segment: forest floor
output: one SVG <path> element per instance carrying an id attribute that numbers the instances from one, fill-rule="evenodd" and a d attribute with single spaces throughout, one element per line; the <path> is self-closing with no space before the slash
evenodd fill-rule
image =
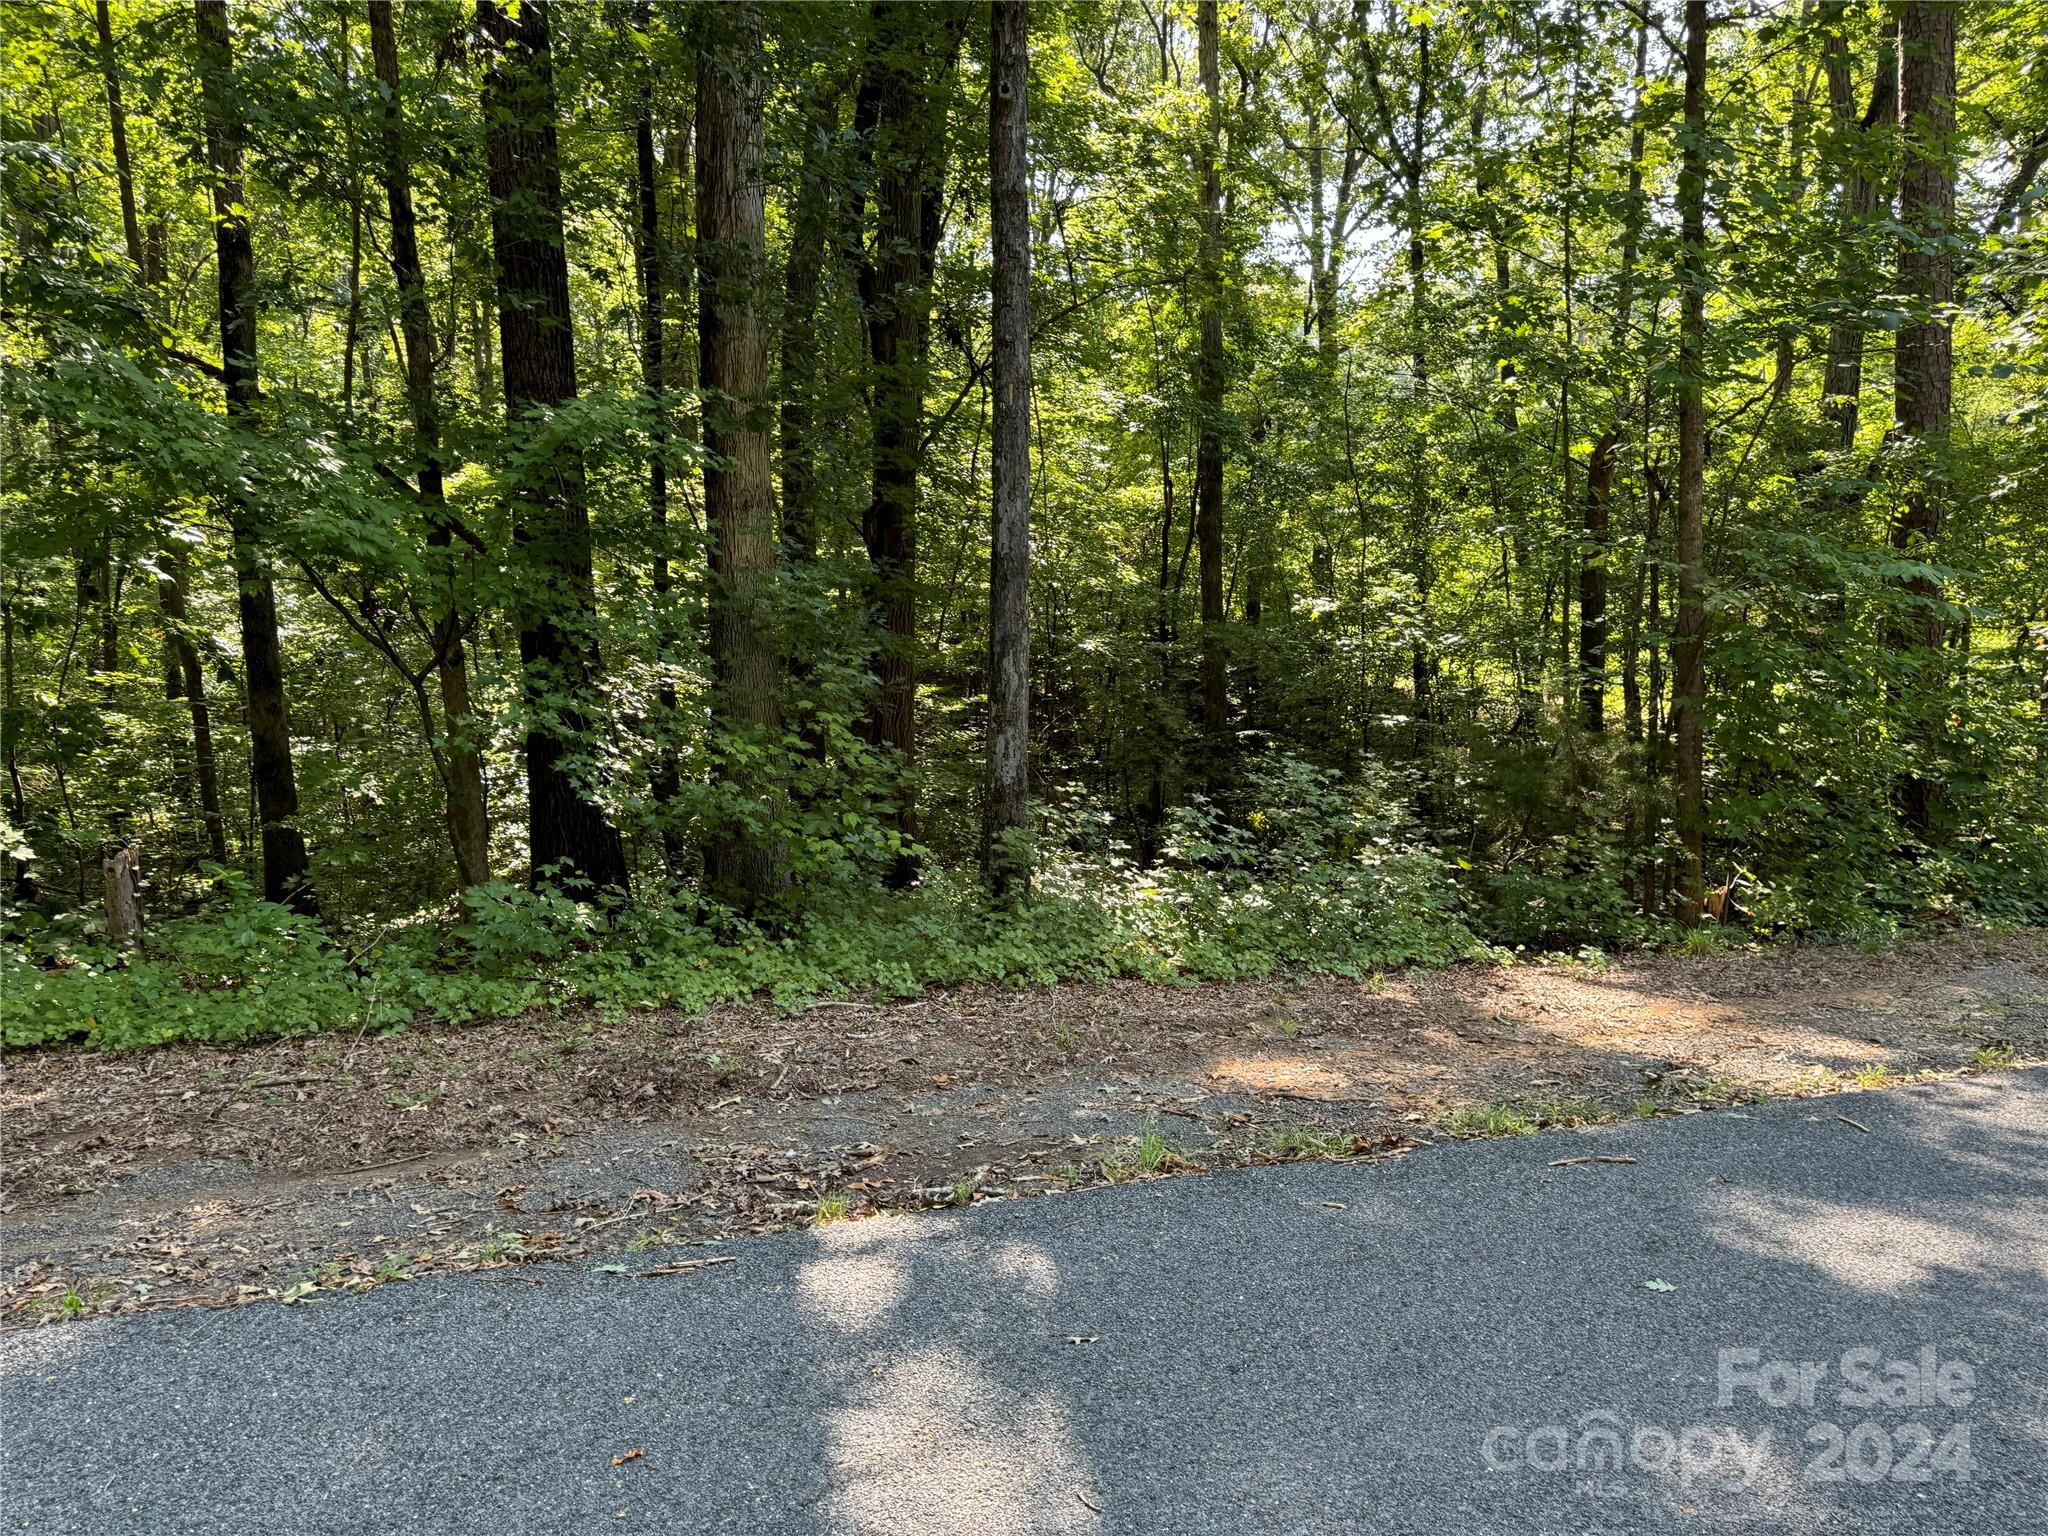
<path id="1" fill-rule="evenodd" d="M 2048 930 L 1919 938 L 1881 951 L 1825 947 L 1401 973 L 1359 982 L 1311 976 L 1178 988 L 1131 982 L 1031 990 L 948 988 L 906 1001 L 825 1001 L 790 1015 L 760 1004 L 604 1019 L 576 1013 L 378 1036 L 318 1035 L 238 1048 L 175 1046 L 127 1056 L 48 1050 L 9 1058 L 0 1085 L 7 1151 L 0 1175 L 0 1323 L 314 1296 L 438 1272 L 584 1256 L 618 1264 L 635 1252 L 889 1209 L 950 1205 L 1305 1156 L 1369 1159 L 1403 1155 L 1451 1136 L 1709 1109 L 1753 1100 L 1872 1090 L 1915 1078 L 2048 1060 Z"/>

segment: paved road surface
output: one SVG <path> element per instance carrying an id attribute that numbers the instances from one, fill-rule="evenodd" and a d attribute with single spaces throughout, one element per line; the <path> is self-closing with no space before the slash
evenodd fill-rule
<path id="1" fill-rule="evenodd" d="M 558 1267 L 429 1280 L 323 1305 L 179 1313 L 48 1328 L 0 1339 L 6 1484 L 0 1529 L 58 1533 L 494 1533 L 716 1532 L 809 1533 L 1430 1533 L 1529 1536 L 1568 1532 L 2048 1532 L 2048 1072 L 1434 1150 L 1386 1166 L 1293 1165 L 734 1241 L 730 1265 L 644 1279 Z M 1551 1168 L 1552 1159 L 1595 1153 L 1638 1160 Z"/>

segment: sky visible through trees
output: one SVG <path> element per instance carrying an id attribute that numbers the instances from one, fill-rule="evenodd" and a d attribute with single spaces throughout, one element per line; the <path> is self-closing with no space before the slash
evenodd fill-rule
<path id="1" fill-rule="evenodd" d="M 5 1013 L 7 1041 L 125 1043 L 497 1013 L 570 998 L 624 1005 L 986 979 L 1225 976 L 1756 936 L 1872 936 L 1912 923 L 2048 919 L 2047 2 L 1364 0 L 686 4 L 631 0 L 54 0 L 5 7 L 4 234 Z"/>

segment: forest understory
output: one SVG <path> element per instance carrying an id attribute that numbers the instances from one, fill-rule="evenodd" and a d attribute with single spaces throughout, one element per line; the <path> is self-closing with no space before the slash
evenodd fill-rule
<path id="1" fill-rule="evenodd" d="M 1709 956 L 1641 955 L 1603 963 L 1471 964 L 1350 979 L 1303 975 L 1179 988 L 1129 981 L 1035 989 L 958 986 L 899 1001 L 827 1000 L 788 1014 L 761 1003 L 722 1005 L 694 1018 L 659 1009 L 601 1019 L 586 1010 L 388 1035 L 315 1035 L 235 1048 L 175 1045 L 139 1054 L 47 1049 L 9 1057 L 0 1099 L 10 1138 L 0 1214 L 5 1327 L 174 1307 L 318 1301 L 451 1269 L 501 1271 L 509 1282 L 545 1283 L 545 1260 L 584 1259 L 629 1274 L 673 1275 L 730 1253 L 716 1242 L 735 1235 L 1308 1157 L 1389 1159 L 1455 1139 L 1718 1109 L 1773 1098 L 1855 1094 L 1922 1078 L 2048 1061 L 2048 931 L 1961 931 L 1875 946 L 1780 947 Z M 1847 1099 L 1815 1106 L 1847 1136 L 1865 1135 Z"/>

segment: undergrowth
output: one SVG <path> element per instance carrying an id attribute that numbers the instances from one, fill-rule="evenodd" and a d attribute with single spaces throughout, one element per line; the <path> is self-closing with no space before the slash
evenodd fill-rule
<path id="1" fill-rule="evenodd" d="M 0 950 L 0 1037 L 8 1048 L 71 1044 L 122 1050 L 182 1040 L 227 1043 L 327 1030 L 388 1032 L 426 1021 L 464 1022 L 569 1007 L 699 1010 L 758 996 L 786 1008 L 829 995 L 907 996 L 929 986 L 975 983 L 1033 985 L 1130 977 L 1171 984 L 1261 977 L 1284 969 L 1355 977 L 1470 958 L 1511 958 L 1529 932 L 1520 917 L 1502 918 L 1502 887 L 1417 832 L 1402 795 L 1383 780 L 1348 781 L 1275 753 L 1240 804 L 1183 808 L 1168 819 L 1159 862 L 1149 869 L 1072 829 L 1043 843 L 1034 898 L 1017 909 L 991 907 L 970 875 L 933 866 L 914 890 L 889 895 L 855 884 L 813 885 L 787 915 L 753 922 L 680 894 L 674 901 L 602 902 L 497 883 L 475 887 L 450 906 L 372 925 L 325 927 L 259 898 L 239 873 L 214 869 L 214 898 L 193 915 L 151 924 L 139 949 L 117 949 L 77 919 L 9 909 Z M 1536 897 L 1529 875 L 1512 891 L 1511 913 L 1539 901 L 1553 923 L 1571 895 L 1559 866 Z M 1634 919 L 1605 935 L 1608 943 L 1672 942 L 1677 936 Z M 1583 860 L 1582 878 L 1606 885 L 1609 860 Z M 1586 896 L 1580 910 L 1589 914 L 1608 899 Z"/>

